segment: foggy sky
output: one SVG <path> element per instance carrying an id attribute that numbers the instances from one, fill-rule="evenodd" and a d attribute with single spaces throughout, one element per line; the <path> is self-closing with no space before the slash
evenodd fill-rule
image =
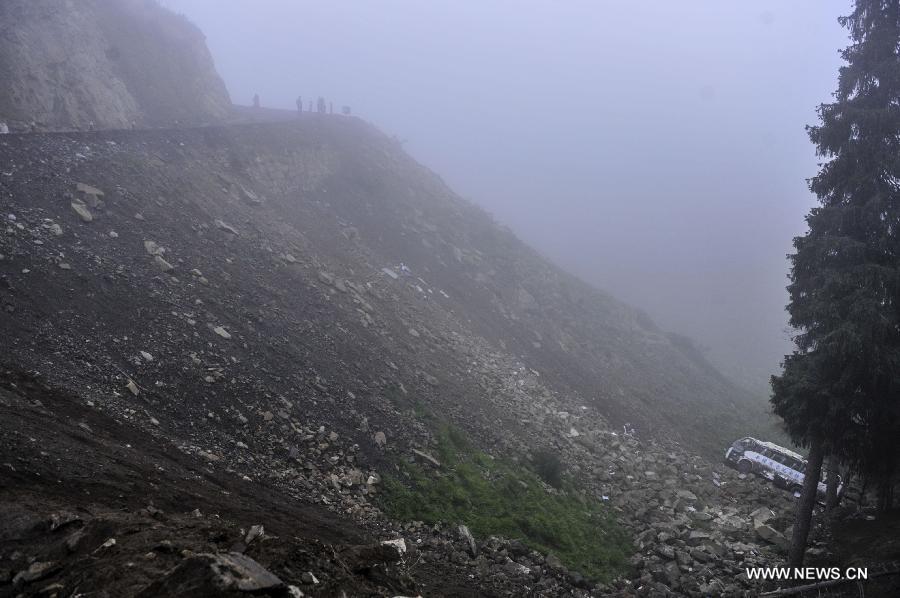
<path id="1" fill-rule="evenodd" d="M 814 202 L 804 180 L 815 174 L 817 161 L 803 127 L 816 121 L 815 106 L 830 99 L 840 62 L 837 51 L 849 42 L 835 19 L 850 10 L 850 0 L 646 0 L 642 2 L 587 0 L 324 0 L 163 0 L 164 4 L 189 17 L 206 33 L 212 54 L 236 104 L 247 104 L 257 92 L 264 106 L 292 108 L 298 94 L 308 100 L 322 95 L 404 140 L 413 156 L 440 174 L 458 192 L 482 206 L 550 258 L 595 285 L 648 312 L 664 328 L 690 335 L 710 347 L 716 362 L 740 363 L 752 369 L 762 383 L 790 349 L 785 322 L 787 259 L 792 237 L 805 231 L 803 216 Z"/>

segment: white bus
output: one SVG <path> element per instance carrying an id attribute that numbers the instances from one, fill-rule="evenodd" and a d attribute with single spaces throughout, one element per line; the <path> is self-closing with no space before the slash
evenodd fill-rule
<path id="1" fill-rule="evenodd" d="M 808 462 L 802 456 L 788 449 L 772 443 L 758 440 L 751 437 L 746 437 L 736 441 L 727 450 L 725 454 L 725 463 L 730 466 L 745 474 L 752 474 L 771 480 L 773 484 L 788 489 L 798 497 L 802 487 Z M 818 493 L 821 497 L 825 497 L 826 483 L 822 479 L 818 485 Z M 842 489 L 839 479 L 838 495 Z"/>

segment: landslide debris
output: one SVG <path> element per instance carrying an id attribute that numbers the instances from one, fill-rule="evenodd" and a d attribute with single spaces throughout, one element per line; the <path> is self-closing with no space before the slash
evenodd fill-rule
<path id="1" fill-rule="evenodd" d="M 785 535 L 792 497 L 696 455 L 718 455 L 748 413 L 721 403 L 723 395 L 740 404 L 741 394 L 693 354 L 686 354 L 636 312 L 551 266 L 413 161 L 393 142 L 357 119 L 309 116 L 287 123 L 172 130 L 6 136 L 0 140 L 0 345 L 6 370 L 0 420 L 2 499 L 20 514 L 0 538 L 0 592 L 23 593 L 109 590 L 111 595 L 174 591 L 192 574 L 231 591 L 245 583 L 272 583 L 265 591 L 328 595 L 353 588 L 376 595 L 537 595 L 756 593 L 754 584 L 740 576 L 745 566 L 775 562 L 781 549 L 756 531 L 751 514 L 764 505 L 777 513 L 764 524 Z M 631 539 L 633 551 L 600 581 L 559 558 L 548 543 L 530 543 L 463 521 L 399 521 L 378 503 L 387 475 L 415 494 L 403 464 L 435 477 L 458 465 L 440 453 L 440 437 L 429 413 L 459 429 L 486 456 L 532 468 L 548 453 L 558 456 L 570 488 L 532 479 L 533 491 L 585 501 Z M 44 524 L 70 512 L 80 518 L 70 533 L 58 534 Z M 168 541 L 177 549 L 148 558 Z M 112 576 L 132 562 L 135 575 Z M 70 536 L 84 527 L 89 543 Z M 89 222 L 73 206 L 89 210 Z"/>

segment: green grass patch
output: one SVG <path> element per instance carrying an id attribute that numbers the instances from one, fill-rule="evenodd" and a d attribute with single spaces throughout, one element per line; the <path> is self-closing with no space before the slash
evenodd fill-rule
<path id="1" fill-rule="evenodd" d="M 391 383 L 383 390 L 385 398 L 393 404 L 400 411 L 409 413 L 419 420 L 427 421 L 434 417 L 430 409 L 416 397 L 408 394 L 401 389 L 400 385 L 396 383 Z"/>
<path id="2" fill-rule="evenodd" d="M 554 554 L 568 567 L 595 581 L 608 581 L 628 569 L 628 557 L 632 552 L 630 541 L 604 505 L 593 499 L 583 497 L 573 490 L 567 481 L 562 482 L 565 490 L 554 493 L 545 490 L 538 475 L 530 469 L 505 460 L 495 459 L 473 448 L 466 437 L 457 429 L 445 425 L 439 432 L 436 456 L 443 465 L 440 471 L 427 470 L 415 464 L 401 462 L 398 475 L 385 475 L 379 501 L 383 509 L 396 519 L 407 521 L 416 520 L 432 523 L 466 524 L 478 539 L 496 535 L 519 540 L 539 552 Z"/>

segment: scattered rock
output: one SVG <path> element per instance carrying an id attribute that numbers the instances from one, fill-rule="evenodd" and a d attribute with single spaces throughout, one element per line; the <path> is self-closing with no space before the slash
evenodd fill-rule
<path id="1" fill-rule="evenodd" d="M 170 273 L 176 270 L 174 266 L 159 255 L 155 255 L 153 260 L 156 267 L 165 273 Z"/>
<path id="2" fill-rule="evenodd" d="M 363 573 L 380 565 L 398 562 L 406 549 L 405 542 L 401 539 L 387 541 L 380 544 L 355 546 L 346 547 L 339 552 L 340 558 L 349 570 L 354 573 Z"/>
<path id="3" fill-rule="evenodd" d="M 248 545 L 252 543 L 255 539 L 264 537 L 265 533 L 263 525 L 253 525 L 248 532 L 245 537 L 244 543 Z"/>
<path id="4" fill-rule="evenodd" d="M 750 513 L 750 517 L 755 527 L 766 523 L 775 516 L 774 512 L 770 509 L 766 507 L 761 507 Z"/>
<path id="5" fill-rule="evenodd" d="M 416 449 L 412 449 L 412 451 L 416 456 L 430 464 L 436 468 L 440 468 L 441 466 L 440 462 L 428 453 Z"/>
<path id="6" fill-rule="evenodd" d="M 759 537 L 775 545 L 784 550 L 789 549 L 789 542 L 785 536 L 767 524 L 763 523 L 754 526 L 754 531 Z"/>
<path id="7" fill-rule="evenodd" d="M 46 562 L 36 561 L 30 565 L 27 569 L 19 572 L 13 579 L 13 585 L 21 585 L 42 579 L 54 573 L 59 567 L 56 562 Z"/>
<path id="8" fill-rule="evenodd" d="M 659 544 L 654 548 L 654 552 L 659 556 L 665 560 L 675 560 L 675 551 L 671 546 L 663 544 Z"/>
<path id="9" fill-rule="evenodd" d="M 102 197 L 104 196 L 104 192 L 97 188 L 90 185 L 85 184 L 80 182 L 76 184 L 76 192 L 81 193 L 85 195 L 91 196 Z"/>
<path id="10" fill-rule="evenodd" d="M 152 256 L 161 255 L 165 254 L 165 249 L 152 240 L 146 240 L 143 242 L 146 253 Z"/>
<path id="11" fill-rule="evenodd" d="M 262 203 L 262 201 L 256 193 L 240 184 L 237 185 L 241 193 L 241 196 L 244 200 L 253 205 L 258 205 Z"/>
<path id="12" fill-rule="evenodd" d="M 241 554 L 232 552 L 225 554 L 202 553 L 190 556 L 163 577 L 152 583 L 137 596 L 144 598 L 163 596 L 189 596 L 199 598 L 213 598 L 227 592 L 261 593 L 284 589 L 284 583 L 277 577 L 251 558 Z"/>
<path id="13" fill-rule="evenodd" d="M 676 497 L 683 500 L 694 502 L 698 500 L 698 496 L 689 490 L 684 489 L 680 489 L 676 491 Z"/>
<path id="14" fill-rule="evenodd" d="M 228 340 L 232 338 L 232 336 L 224 327 L 220 326 L 213 327 L 213 332 L 224 339 Z"/>
<path id="15" fill-rule="evenodd" d="M 82 518 L 72 513 L 53 513 L 50 518 L 50 531 L 56 531 L 70 525 L 70 524 L 82 522 Z"/>
<path id="16" fill-rule="evenodd" d="M 86 205 L 82 202 L 77 201 L 73 201 L 70 205 L 82 221 L 86 223 L 92 222 L 94 218 L 92 214 Z"/>
<path id="17" fill-rule="evenodd" d="M 233 227 L 220 219 L 216 219 L 214 222 L 215 226 L 221 230 L 236 236 L 239 235 L 238 231 Z"/>
<path id="18" fill-rule="evenodd" d="M 469 555 L 473 558 L 478 558 L 478 547 L 473 535 L 466 525 L 458 525 L 458 531 L 466 545 Z"/>

